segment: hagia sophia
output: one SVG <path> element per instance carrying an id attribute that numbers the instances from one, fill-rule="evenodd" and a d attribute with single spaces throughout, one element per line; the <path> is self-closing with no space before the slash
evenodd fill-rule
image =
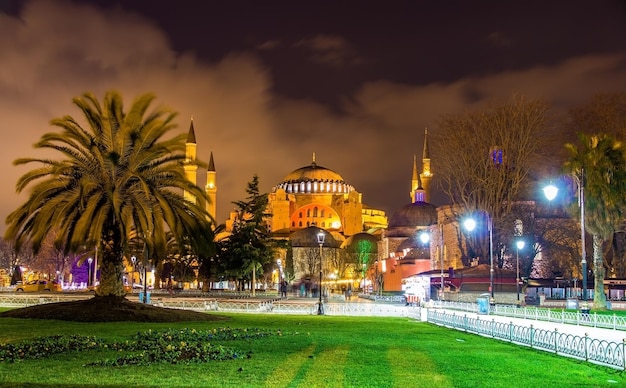
<path id="1" fill-rule="evenodd" d="M 291 269 L 291 282 L 313 281 L 319 272 L 320 248 L 325 283 L 344 288 L 367 288 L 371 290 L 402 291 L 405 279 L 420 273 L 437 270 L 462 267 L 458 245 L 458 225 L 455 218 L 448 221 L 449 206 L 438 207 L 428 202 L 431 197 L 431 184 L 433 176 L 426 129 L 422 151 L 421 172 L 418 172 L 418 159 L 414 156 L 409 201 L 389 218 L 383 210 L 371 208 L 363 202 L 364 195 L 351 185 L 337 172 L 318 164 L 313 153 L 311 164 L 296 169 L 286 175 L 284 179 L 276 184 L 268 195 L 268 212 L 267 224 L 273 238 L 289 240 L 292 250 L 292 263 L 288 262 L 286 250 L 277 257 Z M 207 210 L 214 218 L 217 192 L 217 179 L 213 155 L 211 151 L 207 172 L 206 192 L 210 200 Z M 194 161 L 197 155 L 194 125 L 192 119 L 186 143 L 187 158 Z M 356 259 L 356 246 L 363 240 L 370 242 L 366 258 Z M 187 178 L 196 183 L 197 167 L 190 164 L 185 166 Z M 225 223 L 227 233 L 231 229 L 236 216 L 234 211 Z M 420 236 L 424 232 L 432 236 L 426 243 Z M 322 248 L 317 236 L 320 232 L 325 235 Z"/>

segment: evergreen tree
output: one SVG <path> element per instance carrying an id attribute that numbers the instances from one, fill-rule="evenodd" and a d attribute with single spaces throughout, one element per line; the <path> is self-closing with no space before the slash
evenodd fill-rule
<path id="1" fill-rule="evenodd" d="M 261 194 L 259 190 L 259 177 L 255 174 L 252 181 L 248 183 L 246 191 L 247 195 L 246 200 L 233 202 L 236 207 L 236 217 L 231 235 L 221 243 L 220 257 L 226 273 L 232 278 L 236 278 L 240 280 L 252 279 L 252 291 L 256 287 L 255 283 L 256 273 L 263 270 L 263 266 L 272 262 L 274 251 L 273 245 L 269 237 L 269 230 L 265 220 L 268 201 L 268 194 Z"/>

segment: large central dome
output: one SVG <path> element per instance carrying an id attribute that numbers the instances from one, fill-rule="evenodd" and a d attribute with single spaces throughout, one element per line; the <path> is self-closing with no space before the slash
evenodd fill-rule
<path id="1" fill-rule="evenodd" d="M 289 174 L 284 178 L 284 182 L 305 181 L 315 181 L 313 180 L 322 181 L 326 180 L 345 183 L 342 177 L 337 173 L 331 170 L 324 167 L 318 165 L 313 161 L 312 164 L 298 169 L 294 171 Z"/>
<path id="2" fill-rule="evenodd" d="M 283 181 L 274 188 L 277 189 L 282 188 L 289 193 L 348 193 L 355 190 L 353 186 L 347 184 L 339 174 L 332 170 L 318 165 L 314 161 L 309 165 L 295 170 L 286 176 Z"/>

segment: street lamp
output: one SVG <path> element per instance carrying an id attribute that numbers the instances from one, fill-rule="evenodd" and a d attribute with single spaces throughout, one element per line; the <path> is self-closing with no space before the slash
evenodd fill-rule
<path id="1" fill-rule="evenodd" d="M 440 245 L 438 249 L 439 250 L 440 264 L 440 283 L 439 300 L 443 300 L 445 295 L 444 288 L 444 267 L 443 244 L 443 224 L 439 224 L 439 230 L 440 234 L 439 239 L 440 239 L 439 244 Z M 430 234 L 427 232 L 422 232 L 420 235 L 420 239 L 423 244 L 426 244 L 430 242 Z"/>
<path id="2" fill-rule="evenodd" d="M 321 229 L 317 235 L 317 241 L 319 245 L 320 262 L 319 283 L 319 296 L 318 311 L 318 315 L 322 315 L 323 313 L 322 302 L 322 270 L 323 260 L 322 256 L 323 250 L 322 252 L 324 242 L 325 240 L 325 234 Z"/>
<path id="3" fill-rule="evenodd" d="M 90 256 L 87 261 L 88 261 L 88 280 L 87 285 L 88 287 L 91 285 L 92 275 L 91 277 L 92 272 L 91 267 L 93 260 Z"/>
<path id="4" fill-rule="evenodd" d="M 524 240 L 519 239 L 516 243 L 517 250 L 516 269 L 516 274 L 517 294 L 517 299 L 519 305 L 520 299 L 520 280 L 519 259 L 519 250 L 524 248 L 525 244 Z"/>
<path id="5" fill-rule="evenodd" d="M 489 289 L 491 300 L 491 304 L 495 304 L 494 289 L 494 271 L 493 248 L 493 230 L 492 219 L 487 211 L 483 211 L 487 219 L 489 236 L 489 247 L 490 269 L 490 282 Z M 474 230 L 476 226 L 476 222 L 473 218 L 469 218 L 464 221 L 464 227 L 470 232 Z"/>
<path id="6" fill-rule="evenodd" d="M 132 256 L 131 259 L 133 267 L 131 282 L 131 292 L 135 291 L 134 290 L 134 275 L 136 267 L 135 268 L 136 261 L 136 257 L 134 256 Z"/>
<path id="7" fill-rule="evenodd" d="M 585 211 L 584 188 L 584 170 L 581 169 L 581 175 L 580 179 L 576 176 L 575 176 L 578 187 L 579 193 L 580 220 L 581 238 L 581 254 L 582 276 L 582 296 L 583 302 L 587 302 L 587 266 L 586 253 L 585 230 Z M 556 196 L 558 192 L 558 188 L 554 184 L 550 184 L 543 188 L 544 194 L 549 201 L 552 201 Z"/>

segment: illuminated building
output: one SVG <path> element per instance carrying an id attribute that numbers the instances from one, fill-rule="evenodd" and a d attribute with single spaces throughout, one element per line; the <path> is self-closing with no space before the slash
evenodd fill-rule
<path id="1" fill-rule="evenodd" d="M 430 230 L 432 225 L 436 225 L 438 216 L 436 206 L 427 202 L 430 197 L 430 183 L 433 176 L 431 170 L 427 134 L 426 129 L 424 140 L 422 159 L 422 172 L 418 174 L 416 157 L 414 156 L 410 197 L 412 202 L 397 210 L 391 217 L 388 227 L 382 233 L 378 249 L 379 259 L 369 271 L 370 278 L 379 279 L 373 282 L 386 291 L 402 291 L 402 280 L 414 274 L 431 270 Z M 428 233 L 429 240 L 423 240 L 421 234 Z"/>

